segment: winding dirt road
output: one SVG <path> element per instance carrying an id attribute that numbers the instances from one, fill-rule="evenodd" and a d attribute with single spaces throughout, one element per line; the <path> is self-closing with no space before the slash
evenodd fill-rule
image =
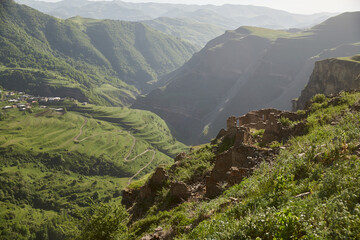
<path id="1" fill-rule="evenodd" d="M 129 185 L 136 176 L 138 175 L 154 161 L 155 157 L 156 151 L 151 149 L 147 149 L 143 152 L 137 155 L 131 159 L 128 159 L 132 152 L 136 144 L 136 138 L 128 131 L 129 137 L 130 135 L 133 139 L 133 143 L 128 153 L 124 158 L 123 160 L 126 162 L 134 161 L 135 160 L 139 157 L 147 153 L 148 152 L 153 152 L 152 158 L 151 159 L 145 166 L 140 169 L 131 177 L 129 179 L 127 184 Z M 91 136 L 86 137 L 83 139 L 79 140 L 79 138 L 83 133 L 83 129 L 86 124 L 87 124 L 88 120 L 89 119 L 84 117 L 84 122 L 80 128 L 79 133 L 78 135 L 73 138 L 74 142 L 79 143 L 80 143 L 90 138 L 91 138 L 98 136 L 103 134 L 99 134 L 98 134 Z M 104 134 L 108 134 L 109 133 L 104 133 Z M 121 130 L 118 132 L 122 132 Z"/>

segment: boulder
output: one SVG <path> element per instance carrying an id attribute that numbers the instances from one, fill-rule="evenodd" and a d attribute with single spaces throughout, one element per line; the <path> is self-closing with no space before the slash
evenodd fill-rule
<path id="1" fill-rule="evenodd" d="M 145 184 L 145 185 L 141 187 L 139 191 L 138 198 L 140 201 L 143 200 L 148 199 L 152 197 L 152 191 L 149 185 L 147 184 Z"/>

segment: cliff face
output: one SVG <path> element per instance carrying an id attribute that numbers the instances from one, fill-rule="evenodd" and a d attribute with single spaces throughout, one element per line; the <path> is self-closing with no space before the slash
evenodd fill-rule
<path id="1" fill-rule="evenodd" d="M 228 31 L 221 36 L 211 41 L 198 53 L 179 69 L 164 77 L 160 82 L 168 84 L 164 87 L 155 90 L 143 98 L 138 98 L 133 107 L 152 111 L 159 115 L 167 122 L 177 139 L 189 144 L 204 143 L 216 135 L 218 129 L 224 127 L 223 119 L 231 115 L 242 115 L 249 111 L 264 108 L 291 109 L 291 99 L 298 97 L 308 81 L 316 61 L 331 57 L 349 56 L 360 53 L 360 47 L 354 43 L 360 42 L 360 32 L 356 30 L 360 19 L 360 12 L 342 14 L 336 17 L 332 18 L 308 31 L 296 33 L 249 27 L 241 27 L 234 31 Z"/>
<path id="2" fill-rule="evenodd" d="M 316 62 L 315 67 L 311 76 L 309 82 L 305 88 L 301 93 L 301 95 L 298 100 L 294 103 L 293 110 L 304 108 L 307 101 L 308 101 L 316 94 L 321 93 L 326 95 L 338 93 L 339 91 L 358 90 L 360 89 L 360 60 L 360 55 L 349 58 L 334 58 Z"/>

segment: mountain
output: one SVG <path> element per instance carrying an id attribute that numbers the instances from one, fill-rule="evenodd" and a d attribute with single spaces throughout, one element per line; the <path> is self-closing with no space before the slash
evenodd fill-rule
<path id="1" fill-rule="evenodd" d="M 131 21 L 135 21 L 150 20 L 161 17 L 182 18 L 202 19 L 202 22 L 208 23 L 218 21 L 219 26 L 222 25 L 227 29 L 231 29 L 251 22 L 258 26 L 272 25 L 279 28 L 304 27 L 308 27 L 317 23 L 333 15 L 329 13 L 321 13 L 309 15 L 294 14 L 279 10 L 263 7 L 243 5 L 236 5 L 226 4 L 221 6 L 209 5 L 195 5 L 175 4 L 153 3 L 137 3 L 125 2 L 117 0 L 111 1 L 97 1 L 79 0 L 75 1 L 65 0 L 53 3 L 30 0 L 17 0 L 17 2 L 27 5 L 54 16 L 62 18 L 68 18 L 78 16 L 100 19 L 111 19 Z"/>
<path id="2" fill-rule="evenodd" d="M 57 19 L 39 12 L 26 6 L 17 4 L 9 0 L 0 2 L 1 40 L 0 51 L 0 61 L 1 77 L 0 84 L 9 89 L 22 90 L 36 94 L 49 96 L 53 95 L 70 96 L 83 101 L 89 101 L 100 104 L 127 105 L 140 93 L 145 93 L 151 89 L 160 77 L 179 67 L 192 56 L 196 48 L 188 43 L 158 32 L 140 23 L 106 20 L 85 19 L 80 17 L 64 20 Z"/>
<path id="3" fill-rule="evenodd" d="M 228 4 L 220 6 L 210 5 L 195 5 L 173 4 L 147 3 L 133 3 L 116 0 L 112 1 L 96 1 L 79 0 L 75 1 L 65 0 L 53 3 L 30 0 L 17 0 L 20 4 L 25 4 L 53 16 L 65 19 L 77 16 L 99 19 L 109 19 L 131 21 L 143 21 L 161 31 L 177 37 L 183 37 L 187 40 L 193 40 L 192 43 L 198 45 L 201 41 L 203 47 L 205 41 L 214 38 L 214 34 L 218 32 L 218 36 L 223 33 L 222 29 L 232 30 L 244 25 L 247 25 L 277 29 L 298 28 L 307 28 L 319 23 L 334 15 L 331 13 L 321 13 L 309 15 L 294 14 L 270 8 L 244 5 L 232 5 Z M 195 37 L 201 37 L 201 40 L 195 40 L 187 35 L 199 30 L 200 25 L 202 25 L 201 34 L 195 34 Z M 184 33 L 179 32 L 179 23 Z"/>
<path id="4" fill-rule="evenodd" d="M 220 27 L 215 24 L 211 24 L 205 23 L 198 21 L 185 18 L 176 18 L 160 17 L 152 20 L 141 21 L 145 24 L 166 34 L 174 36 L 178 38 L 186 40 L 201 47 L 205 46 L 207 42 L 216 37 L 224 33 L 225 32 L 225 28 Z"/>
<path id="5" fill-rule="evenodd" d="M 224 125 L 223 119 L 230 115 L 241 115 L 251 110 L 267 107 L 274 107 L 282 109 L 290 109 L 291 105 L 290 100 L 300 95 L 300 92 L 307 83 L 313 68 L 313 59 L 319 60 L 330 52 L 335 56 L 345 56 L 349 53 L 349 49 L 359 51 L 358 46 L 353 44 L 360 41 L 360 34 L 356 26 L 360 21 L 360 12 L 345 13 L 330 19 L 306 31 L 300 32 L 290 32 L 251 27 L 241 27 L 234 31 L 228 31 L 221 36 L 211 41 L 198 53 L 193 56 L 184 66 L 163 78 L 168 84 L 164 87 L 153 91 L 143 98 L 138 98 L 134 107 L 153 111 L 159 115 L 168 123 L 177 139 L 190 144 L 205 142 L 216 135 L 217 130 Z M 351 52 L 352 56 L 357 52 Z"/>
<path id="6" fill-rule="evenodd" d="M 308 83 L 306 87 L 303 89 L 299 98 L 295 104 L 294 109 L 300 109 L 304 108 L 306 103 L 314 96 L 317 94 L 324 94 L 326 95 L 335 94 L 341 91 L 360 90 L 360 54 L 352 57 L 334 58 L 316 62 L 315 67 Z"/>

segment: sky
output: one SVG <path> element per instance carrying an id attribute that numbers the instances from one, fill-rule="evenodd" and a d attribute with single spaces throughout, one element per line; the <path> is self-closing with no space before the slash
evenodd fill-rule
<path id="1" fill-rule="evenodd" d="M 218 5 L 227 4 L 236 4 L 247 5 L 264 6 L 276 9 L 284 10 L 290 12 L 294 13 L 309 14 L 320 12 L 335 12 L 356 11 L 360 11 L 360 0 L 122 0 L 128 2 L 148 2 L 171 3 L 198 4 L 213 4 Z M 60 0 L 41 0 L 43 1 L 52 2 L 56 2 Z M 103 0 L 91 0 L 94 1 L 105 1 Z"/>

